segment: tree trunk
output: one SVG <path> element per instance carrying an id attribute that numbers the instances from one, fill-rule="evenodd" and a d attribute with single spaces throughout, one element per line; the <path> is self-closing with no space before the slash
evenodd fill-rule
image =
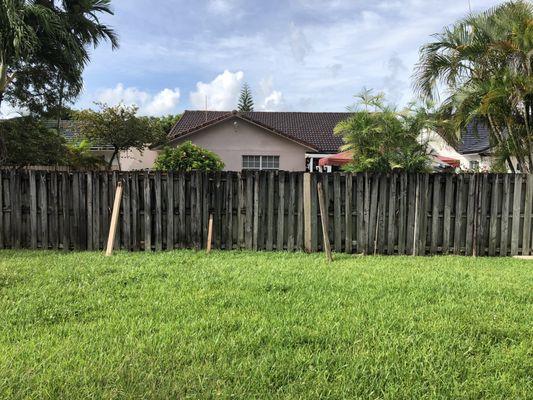
<path id="1" fill-rule="evenodd" d="M 108 164 L 108 169 L 111 170 L 112 168 L 113 162 L 119 151 L 116 147 Z M 119 170 L 120 168 L 120 162 L 119 164 Z"/>
<path id="2" fill-rule="evenodd" d="M 4 163 L 4 162 L 7 158 L 7 151 L 3 135 L 0 134 L 0 165 Z M 0 91 L 0 116 L 1 114 L 1 106 L 3 99 L 4 95 L 3 91 Z M 0 192 L 0 196 L 2 195 Z"/>

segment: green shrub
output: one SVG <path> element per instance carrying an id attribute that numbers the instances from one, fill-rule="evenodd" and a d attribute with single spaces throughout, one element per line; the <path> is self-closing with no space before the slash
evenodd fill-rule
<path id="1" fill-rule="evenodd" d="M 166 147 L 156 160 L 154 169 L 161 171 L 176 171 L 183 172 L 198 171 L 211 172 L 220 171 L 224 168 L 224 164 L 218 155 L 212 152 L 195 145 L 191 141 L 187 141 L 175 148 Z"/>
<path id="2" fill-rule="evenodd" d="M 67 145 L 67 163 L 71 168 L 78 169 L 101 169 L 105 168 L 107 163 L 103 158 L 99 156 L 94 154 L 91 150 L 91 144 L 86 140 L 82 140 L 80 143 Z"/>

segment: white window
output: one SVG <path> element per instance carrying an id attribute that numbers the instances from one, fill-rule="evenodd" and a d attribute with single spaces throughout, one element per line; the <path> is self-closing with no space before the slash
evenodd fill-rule
<path id="1" fill-rule="evenodd" d="M 470 161 L 470 169 L 473 170 L 478 170 L 480 166 L 480 165 L 479 161 Z"/>
<path id="2" fill-rule="evenodd" d="M 243 157 L 242 165 L 243 169 L 261 169 L 261 156 L 257 156 L 245 155 Z"/>
<path id="3" fill-rule="evenodd" d="M 260 156 L 256 155 L 242 155 L 242 169 L 269 170 L 275 170 L 279 169 L 279 156 L 269 155 L 264 155 Z"/>

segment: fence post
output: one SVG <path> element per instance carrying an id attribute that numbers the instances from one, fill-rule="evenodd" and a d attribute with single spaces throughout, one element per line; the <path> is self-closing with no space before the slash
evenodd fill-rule
<path id="1" fill-rule="evenodd" d="M 481 186 L 482 182 L 481 178 L 479 174 L 474 174 L 475 182 L 475 197 L 474 214 L 473 223 L 474 221 L 473 230 L 473 236 L 472 243 L 473 241 L 472 254 L 473 257 L 477 257 L 479 250 L 479 245 L 478 241 L 480 217 L 480 211 L 479 209 L 481 205 Z"/>
<path id="2" fill-rule="evenodd" d="M 312 242 L 311 213 L 311 173 L 304 173 L 303 188 L 303 194 L 304 216 L 304 248 L 306 252 L 311 252 L 312 248 Z"/>

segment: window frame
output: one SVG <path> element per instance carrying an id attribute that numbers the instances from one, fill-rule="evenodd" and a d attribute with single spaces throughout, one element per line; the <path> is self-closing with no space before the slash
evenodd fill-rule
<path id="1" fill-rule="evenodd" d="M 470 160 L 469 163 L 469 169 L 472 170 L 476 170 L 480 169 L 480 161 L 476 160 Z"/>
<path id="2" fill-rule="evenodd" d="M 265 170 L 270 171 L 274 171 L 279 170 L 280 162 L 280 155 L 251 155 L 243 154 L 242 157 L 241 166 L 243 170 L 257 170 L 261 171 Z M 259 167 L 250 167 L 250 159 L 254 157 L 254 164 L 258 157 L 259 163 Z"/>

